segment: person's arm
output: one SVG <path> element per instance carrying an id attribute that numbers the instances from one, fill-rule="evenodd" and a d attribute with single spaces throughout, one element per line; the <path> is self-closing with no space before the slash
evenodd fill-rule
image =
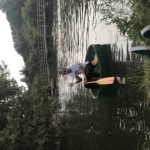
<path id="1" fill-rule="evenodd" d="M 82 78 L 81 78 L 78 76 L 76 76 L 76 82 L 74 83 L 78 83 L 82 82 Z"/>
<path id="2" fill-rule="evenodd" d="M 76 84 L 77 83 L 78 83 L 82 82 L 82 78 L 81 78 L 78 76 L 76 76 L 76 81 L 72 83 L 69 83 L 69 86 L 72 86 Z"/>

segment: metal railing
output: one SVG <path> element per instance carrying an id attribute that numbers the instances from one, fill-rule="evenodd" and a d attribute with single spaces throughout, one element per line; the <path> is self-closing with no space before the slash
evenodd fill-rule
<path id="1" fill-rule="evenodd" d="M 46 31 L 46 25 L 45 8 L 45 0 L 37 0 L 37 23 L 38 39 L 38 52 L 39 56 L 40 72 L 41 84 L 42 88 L 46 87 L 48 84 L 50 76 L 50 73 L 48 65 L 48 60 L 47 56 L 48 52 L 47 48 Z"/>

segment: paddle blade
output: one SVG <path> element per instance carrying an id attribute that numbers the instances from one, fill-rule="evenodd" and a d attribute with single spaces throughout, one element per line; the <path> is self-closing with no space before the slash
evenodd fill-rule
<path id="1" fill-rule="evenodd" d="M 106 85 L 113 84 L 115 79 L 115 77 L 105 77 L 107 78 L 103 78 L 96 81 L 96 83 L 102 85 Z"/>
<path id="2" fill-rule="evenodd" d="M 115 79 L 115 77 L 104 77 L 106 78 L 102 78 L 96 81 L 85 82 L 87 83 L 84 84 L 90 84 L 95 83 L 101 85 L 106 85 L 113 84 Z"/>

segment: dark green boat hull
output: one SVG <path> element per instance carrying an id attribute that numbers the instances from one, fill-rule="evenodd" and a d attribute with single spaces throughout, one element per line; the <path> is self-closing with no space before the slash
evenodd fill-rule
<path id="1" fill-rule="evenodd" d="M 95 66 L 94 71 L 95 73 L 99 73 L 99 77 L 92 77 L 92 79 L 93 81 L 101 78 L 110 76 L 112 75 L 111 68 L 112 57 L 111 52 L 111 48 L 110 44 L 105 44 L 103 45 L 97 44 L 93 45 L 90 45 L 87 51 L 86 58 L 85 57 L 85 62 L 90 62 L 94 59 L 95 53 L 98 57 L 99 63 Z M 113 87 L 110 85 L 99 85 L 99 87 L 100 88 L 96 89 L 91 88 L 91 93 L 93 97 L 93 98 L 97 98 L 103 96 L 109 96 L 110 94 L 110 87 Z"/>

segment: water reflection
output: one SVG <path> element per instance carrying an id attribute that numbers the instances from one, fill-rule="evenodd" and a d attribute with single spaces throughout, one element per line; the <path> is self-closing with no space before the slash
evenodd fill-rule
<path id="1" fill-rule="evenodd" d="M 97 150 L 101 149 L 106 150 L 113 150 L 111 149 L 120 150 L 133 150 L 142 149 L 145 142 L 149 140 L 150 131 L 149 130 L 150 125 L 149 121 L 150 109 L 149 105 L 146 101 L 147 98 L 143 88 L 140 88 L 143 74 L 143 68 L 142 59 L 135 55 L 131 56 L 128 52 L 128 48 L 130 44 L 126 38 L 122 37 L 114 24 L 108 25 L 104 22 L 99 21 L 102 17 L 100 13 L 96 11 L 97 7 L 97 1 L 84 1 L 62 0 L 58 2 L 58 42 L 57 40 L 58 48 L 58 68 L 69 65 L 70 63 L 79 62 L 84 62 L 87 49 L 90 44 L 104 44 L 108 43 L 111 44 L 113 65 L 112 66 L 113 74 L 127 77 L 126 78 L 126 85 L 119 88 L 117 95 L 117 97 L 102 97 L 96 100 L 92 98 L 89 90 L 84 89 L 82 85 L 78 85 L 72 88 L 68 87 L 69 80 L 68 77 L 59 77 L 59 90 L 60 102 L 63 106 L 59 112 L 61 118 L 60 129 L 60 145 L 61 149 L 70 150 L 83 150 Z"/>

